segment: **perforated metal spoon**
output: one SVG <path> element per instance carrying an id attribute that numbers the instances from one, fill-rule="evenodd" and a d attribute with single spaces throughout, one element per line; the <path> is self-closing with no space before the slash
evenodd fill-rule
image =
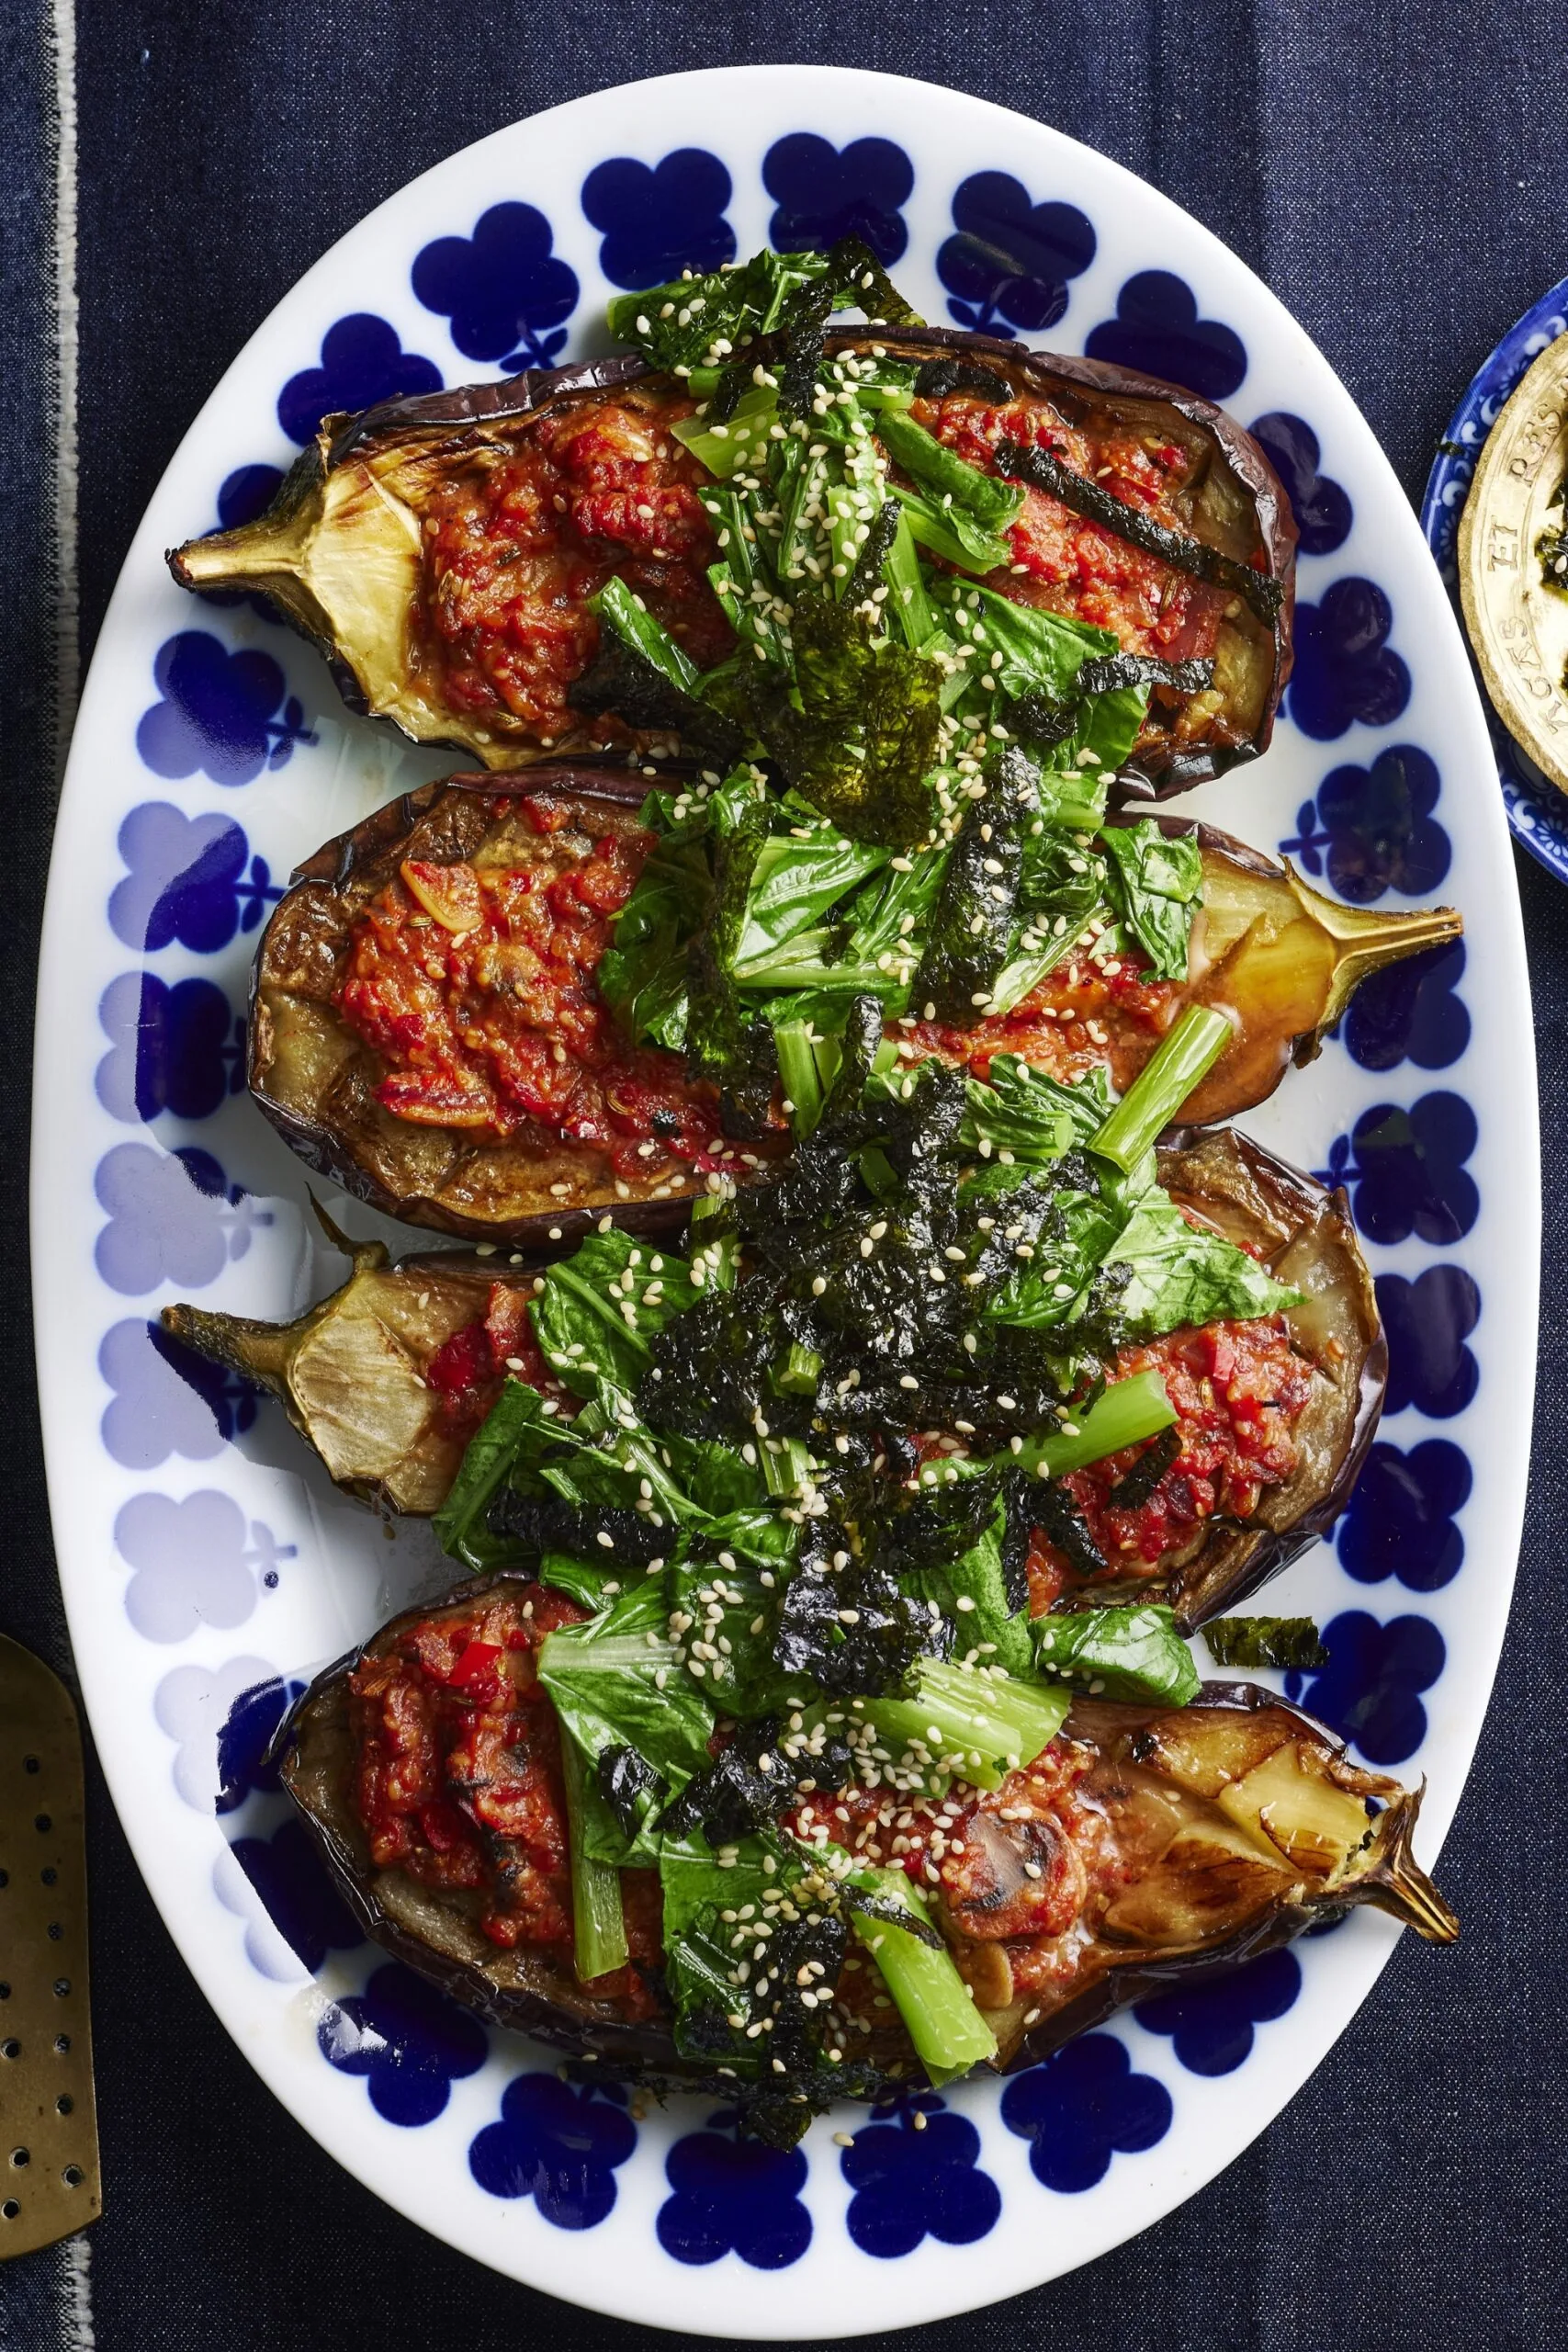
<path id="1" fill-rule="evenodd" d="M 72 1700 L 60 1680 L 30 1651 L 0 1634 L 0 2259 L 31 2251 L 73 2233 L 99 2213 L 101 2199 L 89 2019 L 83 1760 L 79 1728 Z"/>

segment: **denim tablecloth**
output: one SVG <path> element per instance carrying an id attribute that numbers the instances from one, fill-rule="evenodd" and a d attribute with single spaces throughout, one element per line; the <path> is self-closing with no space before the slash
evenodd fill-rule
<path id="1" fill-rule="evenodd" d="M 944 10 L 852 0 L 644 0 L 448 9 L 400 0 L 10 0 L 2 16 L 0 369 L 9 428 L 0 438 L 0 770 L 9 854 L 0 861 L 0 1088 L 6 1502 L 0 1625 L 67 1665 L 43 1493 L 28 1317 L 25 1179 L 33 967 L 59 757 L 74 690 L 132 528 L 185 427 L 243 340 L 329 243 L 411 175 L 513 118 L 640 74 L 724 62 L 803 60 L 876 67 L 953 84 L 1068 130 L 1153 180 L 1235 247 L 1292 308 L 1360 401 L 1414 497 L 1455 396 L 1505 327 L 1568 267 L 1568 46 L 1560 0 L 1071 0 Z M 1567 1748 L 1562 1725 L 1568 1637 L 1560 1532 L 1568 1511 L 1568 1329 L 1551 1279 L 1563 1266 L 1559 1141 L 1568 1014 L 1568 896 L 1520 857 L 1546 1120 L 1547 1281 L 1530 1523 L 1515 1615 L 1483 1750 L 1442 1864 L 1467 1937 L 1440 1961 L 1407 1939 L 1353 2027 L 1282 2118 L 1223 2178 L 1137 2242 L 1047 2289 L 931 2332 L 931 2346 L 1086 2352 L 1544 2347 L 1568 2340 Z M 109 2352 L 507 2351 L 537 2330 L 564 2346 L 632 2344 L 635 2331 L 533 2296 L 418 2233 L 335 2168 L 274 2101 L 212 2018 L 154 1914 L 90 1762 L 95 2003 L 106 2213 L 70 2261 L 46 2254 L 0 2270 L 0 2346 L 19 2352 L 101 2344 Z"/>

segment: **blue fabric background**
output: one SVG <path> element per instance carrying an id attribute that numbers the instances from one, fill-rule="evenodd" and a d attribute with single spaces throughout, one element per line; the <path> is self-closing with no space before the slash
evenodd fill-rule
<path id="1" fill-rule="evenodd" d="M 951 14 L 852 0 L 699 0 L 444 9 L 400 0 L 79 0 L 82 656 L 85 662 L 128 538 L 181 433 L 243 340 L 333 239 L 412 174 L 512 118 L 646 71 L 788 58 L 874 66 L 949 83 L 1041 117 L 1145 174 L 1228 241 L 1291 305 L 1365 408 L 1414 498 L 1455 396 L 1505 327 L 1568 266 L 1562 125 L 1568 115 L 1568 51 L 1560 5 L 1507 0 L 1472 12 L 1445 0 L 1060 0 L 1036 10 L 977 0 Z M 1547 1284 L 1530 1535 L 1487 1743 L 1442 1866 L 1467 1931 L 1454 1954 L 1405 1943 L 1354 2026 L 1280 2122 L 1221 2180 L 1135 2244 L 1044 2290 L 931 2333 L 942 2352 L 1138 2352 L 1154 2344 L 1221 2352 L 1544 2346 L 1563 2341 L 1568 1828 L 1562 1724 L 1568 1634 L 1558 1540 L 1568 1499 L 1568 1329 L 1551 1278 L 1563 1269 L 1561 1123 L 1568 1010 L 1568 897 L 1521 858 L 1547 1118 Z M 333 2165 L 275 2103 L 210 2016 L 152 1910 L 97 1781 L 92 1819 L 96 2015 L 107 2210 L 93 2236 L 97 2342 L 109 2352 L 349 2352 L 387 2345 L 499 2352 L 538 2331 L 566 2347 L 654 2342 L 511 2286 L 405 2225 Z M 36 590 L 48 562 L 46 319 L 37 269 L 48 199 L 41 6 L 11 5 L 1 81 L 0 357 L 9 430 L 0 437 L 1 768 L 8 801 L 0 1024 L 25 1040 L 51 813 L 47 611 Z M 0 1218 L 9 1511 L 0 1625 L 62 1657 L 32 1394 L 25 1254 L 25 1045 L 0 1060 Z M 16 2274 L 0 2301 L 0 2344 L 45 2352 Z"/>

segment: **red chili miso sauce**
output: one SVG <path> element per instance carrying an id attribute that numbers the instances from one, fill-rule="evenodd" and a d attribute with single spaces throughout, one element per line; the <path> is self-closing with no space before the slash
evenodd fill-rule
<path id="1" fill-rule="evenodd" d="M 588 857 L 548 866 L 494 867 L 409 861 L 357 917 L 334 1007 L 383 1065 L 375 1096 L 392 1115 L 416 1124 L 480 1130 L 505 1139 L 533 1126 L 558 1138 L 603 1148 L 615 1177 L 647 1182 L 675 1168 L 704 1172 L 720 1165 L 718 1106 L 713 1090 L 688 1082 L 680 1056 L 627 1041 L 600 993 L 594 976 L 651 843 L 649 835 L 604 835 Z M 567 815 L 542 794 L 521 803 L 537 832 L 558 831 Z"/>
<path id="2" fill-rule="evenodd" d="M 1152 1572 L 1163 1555 L 1183 1544 L 1214 1515 L 1244 1520 L 1255 1513 L 1265 1491 L 1288 1480 L 1299 1463 L 1296 1428 L 1312 1395 L 1312 1367 L 1294 1351 L 1282 1315 L 1185 1329 L 1119 1351 L 1114 1377 L 1121 1379 L 1148 1369 L 1158 1372 L 1179 1417 L 1175 1429 L 1180 1450 L 1141 1503 L 1119 1507 L 1113 1489 L 1150 1447 L 1134 1446 L 1068 1476 L 1064 1481 L 1108 1566 L 1100 1581 L 1121 1583 Z M 1061 1554 L 1036 1529 L 1027 1564 L 1032 1614 L 1043 1614 L 1079 1582 Z"/>
<path id="3" fill-rule="evenodd" d="M 536 1674 L 536 1652 L 548 1632 L 585 1621 L 587 1612 L 564 1595 L 536 1583 L 482 1601 L 460 1617 L 446 1611 L 406 1628 L 390 1655 L 364 1661 L 350 1679 L 355 1806 L 377 1869 L 398 1869 L 432 1889 L 474 1893 L 481 1931 L 500 1949 L 538 1945 L 569 1959 L 573 1945 L 570 1845 L 557 1717 Z M 615 2001 L 630 2018 L 652 2016 L 659 2007 L 638 1966 L 660 1959 L 661 1912 L 657 1872 L 630 1871 L 621 1875 L 631 1964 L 592 1984 L 594 1997 Z"/>
<path id="4" fill-rule="evenodd" d="M 569 706 L 570 691 L 598 652 L 599 622 L 584 606 L 614 574 L 626 582 L 703 670 L 732 650 L 734 638 L 705 572 L 716 557 L 713 528 L 696 491 L 709 477 L 668 430 L 694 406 L 689 399 L 605 398 L 573 400 L 513 429 L 499 454 L 439 485 L 426 505 L 422 639 L 414 652 L 440 667 L 446 698 L 466 714 L 505 713 L 523 721 L 547 743 L 583 724 Z M 624 741 L 626 727 L 610 717 L 589 724 L 592 741 Z"/>

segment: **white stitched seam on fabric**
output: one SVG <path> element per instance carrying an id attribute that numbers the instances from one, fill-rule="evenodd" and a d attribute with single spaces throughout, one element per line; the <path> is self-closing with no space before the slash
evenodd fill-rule
<path id="1" fill-rule="evenodd" d="M 52 345 L 47 374 L 52 425 L 52 593 L 53 666 L 51 722 L 53 782 L 58 792 L 69 745 L 79 688 L 78 441 L 77 138 L 75 0 L 51 0 L 44 21 L 53 96 L 48 140 L 54 182 L 51 250 L 49 257 Z M 93 2352 L 96 2343 L 90 2289 L 91 2249 L 86 2235 L 78 2233 L 60 2247 L 62 2352 Z"/>
<path id="2" fill-rule="evenodd" d="M 66 2352 L 94 2352 L 96 2338 L 91 2305 L 90 2277 L 91 2248 L 86 2234 L 78 2233 L 66 2242 L 63 2250 L 66 2259 L 66 2306 L 63 2315 L 66 2332 L 63 2340 Z"/>
<path id="3" fill-rule="evenodd" d="M 46 15 L 46 40 L 51 71 L 53 102 L 50 142 L 54 181 L 51 294 L 53 329 L 50 385 L 53 438 L 52 457 L 53 637 L 52 747 L 56 790 L 62 774 L 77 701 L 79 660 L 78 507 L 78 366 L 76 49 L 74 0 L 51 0 Z"/>

